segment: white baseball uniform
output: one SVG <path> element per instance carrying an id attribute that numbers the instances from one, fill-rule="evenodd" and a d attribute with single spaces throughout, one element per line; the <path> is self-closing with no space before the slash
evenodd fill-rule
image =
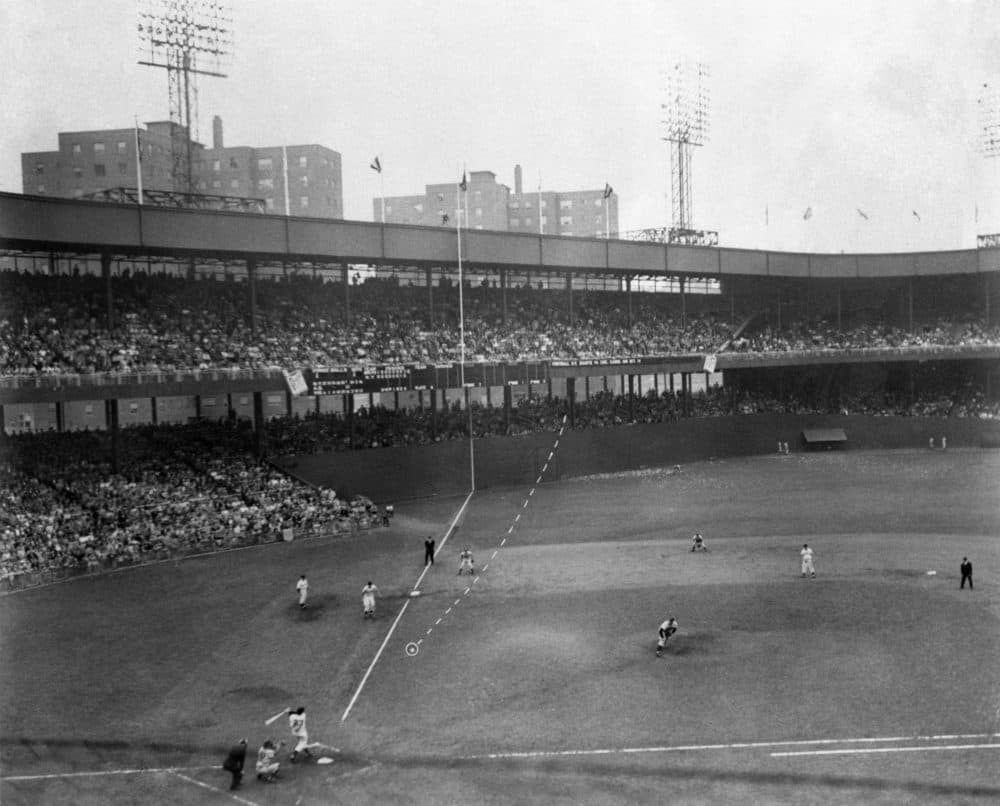
<path id="1" fill-rule="evenodd" d="M 304 576 L 297 581 L 296 590 L 298 591 L 299 603 L 300 606 L 304 606 L 306 602 L 308 591 L 308 582 Z"/>
<path id="2" fill-rule="evenodd" d="M 815 572 L 813 562 L 813 549 L 805 545 L 800 552 L 801 558 L 801 572 L 803 576 L 808 574 L 815 575 Z"/>

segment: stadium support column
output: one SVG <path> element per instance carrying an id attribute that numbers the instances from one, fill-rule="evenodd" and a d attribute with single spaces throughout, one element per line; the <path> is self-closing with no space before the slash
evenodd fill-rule
<path id="1" fill-rule="evenodd" d="M 106 410 L 107 414 L 106 418 L 111 437 L 111 472 L 117 474 L 119 471 L 119 455 L 120 451 L 119 438 L 120 434 L 119 429 L 119 417 L 118 400 L 114 398 L 106 401 Z"/>
<path id="2" fill-rule="evenodd" d="M 355 446 L 354 428 L 355 402 L 353 393 L 348 393 L 343 396 L 345 408 L 345 418 L 348 432 L 349 444 L 349 449 L 353 450 Z"/>
<path id="3" fill-rule="evenodd" d="M 838 283 L 837 292 L 837 304 L 836 308 L 837 322 L 837 330 L 842 331 L 842 286 Z"/>
<path id="4" fill-rule="evenodd" d="M 430 327 L 433 328 L 434 324 L 433 286 L 433 277 L 432 270 L 429 266 L 425 271 L 425 280 L 428 292 L 428 322 Z"/>
<path id="5" fill-rule="evenodd" d="M 257 317 L 256 294 L 256 259 L 251 257 L 247 259 L 246 264 L 248 282 L 249 300 L 249 314 L 251 333 L 253 337 L 257 337 Z"/>
<path id="6" fill-rule="evenodd" d="M 509 383 L 505 383 L 503 390 L 503 411 L 505 434 L 510 434 L 512 412 L 512 388 Z"/>
<path id="7" fill-rule="evenodd" d="M 108 252 L 102 252 L 100 257 L 102 278 L 104 282 L 105 291 L 106 313 L 106 322 L 107 330 L 110 331 L 114 329 L 113 305 L 113 296 L 111 278 L 111 254 Z"/>
<path id="8" fill-rule="evenodd" d="M 566 281 L 568 300 L 569 323 L 571 327 L 575 324 L 573 301 L 573 291 L 572 282 L 573 276 L 571 271 L 566 272 Z"/>
<path id="9" fill-rule="evenodd" d="M 914 329 L 913 315 L 914 309 L 914 301 L 913 282 L 912 278 L 908 278 L 907 287 L 908 315 L 908 333 L 912 334 Z"/>
<path id="10" fill-rule="evenodd" d="M 628 403 L 629 421 L 635 423 L 634 397 L 634 385 L 635 377 L 631 372 L 628 376 Z"/>
<path id="11" fill-rule="evenodd" d="M 632 276 L 630 275 L 626 277 L 626 299 L 627 321 L 627 329 L 631 331 L 633 324 L 632 299 Z"/>
<path id="12" fill-rule="evenodd" d="M 986 273 L 983 278 L 984 290 L 984 313 L 985 319 L 984 324 L 986 327 L 990 327 L 992 323 L 990 296 L 992 290 L 991 287 L 991 273 Z"/>
<path id="13" fill-rule="evenodd" d="M 150 400 L 151 400 L 151 422 L 154 426 L 158 424 L 158 400 L 156 396 L 152 396 Z M 230 410 L 231 408 L 231 402 L 230 404 Z M 231 401 L 231 395 L 230 398 Z"/>
<path id="14" fill-rule="evenodd" d="M 253 391 L 253 398 L 254 424 L 254 449 L 256 458 L 259 460 L 263 459 L 266 453 L 263 396 L 262 391 Z"/>
<path id="15" fill-rule="evenodd" d="M 62 400 L 55 403 L 56 423 L 56 427 L 57 433 L 63 433 L 65 430 L 65 404 Z"/>
<path id="16" fill-rule="evenodd" d="M 686 282 L 684 276 L 679 276 L 678 280 L 679 284 L 679 288 L 681 305 L 681 323 L 682 327 L 686 327 Z"/>
<path id="17" fill-rule="evenodd" d="M 350 322 L 350 307 L 349 270 L 347 264 L 342 265 L 341 276 L 342 282 L 344 289 L 344 311 L 345 321 L 349 326 Z"/>
<path id="18" fill-rule="evenodd" d="M 566 390 L 568 413 L 568 421 L 571 428 L 575 427 L 575 377 L 566 377 Z"/>
<path id="19" fill-rule="evenodd" d="M 507 270 L 502 267 L 499 271 L 500 278 L 501 304 L 502 324 L 507 325 Z"/>

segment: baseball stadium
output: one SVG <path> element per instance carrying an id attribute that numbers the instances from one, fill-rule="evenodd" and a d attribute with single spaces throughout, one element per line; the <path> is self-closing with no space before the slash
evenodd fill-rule
<path id="1" fill-rule="evenodd" d="M 3 595 L 0 599 L 0 796 L 5 804 L 609 803 L 982 804 L 1000 801 L 1000 558 L 997 480 L 1000 476 L 1000 249 L 874 254 L 791 253 L 686 243 L 550 236 L 127 204 L 0 193 L 3 459 Z M 278 746 L 276 782 L 254 781 L 254 757 L 265 739 Z M 303 707 L 310 740 L 293 763 L 289 715 Z M 223 762 L 246 739 L 246 779 L 235 791 Z M 657 655 L 657 627 L 672 617 L 678 626 Z M 375 587 L 373 617 L 362 612 L 362 587 Z M 804 545 L 813 549 L 811 573 L 799 566 Z"/>

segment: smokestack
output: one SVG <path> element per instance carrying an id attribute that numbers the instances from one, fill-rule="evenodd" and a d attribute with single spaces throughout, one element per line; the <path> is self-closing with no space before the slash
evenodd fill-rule
<path id="1" fill-rule="evenodd" d="M 522 192 L 522 171 L 521 166 L 518 164 L 516 164 L 514 170 L 515 194 L 520 195 Z"/>
<path id="2" fill-rule="evenodd" d="M 217 115 L 213 117 L 213 149 L 220 149 L 224 148 L 223 137 L 223 124 L 220 116 Z"/>

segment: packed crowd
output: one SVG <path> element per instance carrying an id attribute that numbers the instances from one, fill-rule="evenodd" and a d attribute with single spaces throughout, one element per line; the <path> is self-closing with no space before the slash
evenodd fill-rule
<path id="1" fill-rule="evenodd" d="M 343 285 L 302 276 L 281 282 L 263 281 L 257 284 L 257 334 L 250 328 L 247 284 L 141 273 L 112 278 L 113 329 L 106 328 L 107 295 L 103 279 L 90 275 L 73 276 L 4 272 L 0 274 L 0 375 L 149 371 L 228 368 L 301 367 L 367 363 L 434 363 L 458 361 L 461 351 L 457 287 L 434 287 L 432 316 L 426 288 L 404 286 L 390 279 L 372 279 L 350 287 L 350 319 L 345 313 Z M 468 288 L 464 296 L 464 347 L 467 360 L 511 361 L 551 359 L 586 359 L 718 352 L 724 349 L 756 352 L 882 346 L 1000 344 L 1000 328 L 979 326 L 972 320 L 935 322 L 911 334 L 898 328 L 871 326 L 839 330 L 821 321 L 734 335 L 729 312 L 680 316 L 669 294 L 633 293 L 631 317 L 622 292 L 576 291 L 571 316 L 564 291 L 518 288 L 508 290 L 505 322 L 500 292 L 488 286 Z"/>
<path id="2" fill-rule="evenodd" d="M 0 578 L 27 571 L 68 568 L 93 570 L 200 551 L 211 551 L 279 539 L 290 528 L 296 536 L 347 531 L 372 524 L 376 516 L 374 504 L 361 496 L 346 502 L 330 490 L 318 490 L 292 480 L 269 465 L 256 462 L 250 457 L 251 434 L 245 429 L 223 424 L 202 423 L 180 426 L 147 426 L 124 430 L 120 438 L 118 472 L 111 471 L 109 434 L 103 432 L 39 433 L 6 438 L 1 454 L 5 460 L 0 469 Z"/>
<path id="3" fill-rule="evenodd" d="M 403 447 L 467 438 L 470 426 L 475 439 L 559 430 L 567 410 L 564 399 L 542 395 L 522 399 L 512 410 L 508 423 L 502 408 L 472 403 L 467 411 L 454 404 L 433 414 L 427 409 L 390 409 L 379 407 L 358 410 L 353 419 L 353 441 L 349 422 L 337 412 L 276 418 L 267 423 L 267 444 L 274 455 L 321 453 L 356 448 Z M 800 414 L 844 414 L 1000 418 L 1000 403 L 988 403 L 981 387 L 968 387 L 954 393 L 934 390 L 915 396 L 876 391 L 848 394 L 830 402 L 819 401 L 816 396 L 792 392 L 779 399 L 769 394 L 742 390 L 734 403 L 729 391 L 717 386 L 691 396 L 689 412 L 694 417 L 771 413 Z M 628 396 L 602 390 L 575 404 L 573 427 L 577 429 L 608 428 L 630 423 L 654 423 L 675 422 L 683 416 L 683 403 L 679 395 L 668 391 L 635 396 L 630 405 Z"/>

